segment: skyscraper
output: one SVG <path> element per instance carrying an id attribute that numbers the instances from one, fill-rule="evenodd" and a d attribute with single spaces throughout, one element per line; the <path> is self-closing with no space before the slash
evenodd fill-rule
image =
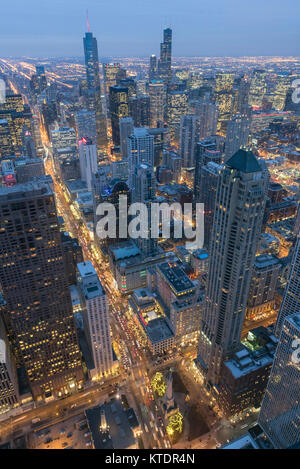
<path id="1" fill-rule="evenodd" d="M 167 83 L 171 81 L 172 75 L 171 63 L 172 61 L 172 30 L 169 28 L 165 28 L 163 32 L 163 41 L 160 46 L 160 59 L 158 63 L 158 72 L 160 79 Z"/>
<path id="2" fill-rule="evenodd" d="M 110 106 L 109 104 L 111 121 L 112 131 L 112 139 L 114 144 L 118 146 L 120 145 L 120 118 L 129 116 L 128 97 L 128 88 L 124 87 L 116 86 L 112 86 L 109 93 L 110 101 Z"/>
<path id="3" fill-rule="evenodd" d="M 249 99 L 249 103 L 252 107 L 257 108 L 261 108 L 264 96 L 265 95 L 267 90 L 266 81 L 266 72 L 263 70 L 256 69 L 258 70 L 254 70 L 253 75 L 251 79 Z"/>
<path id="4" fill-rule="evenodd" d="M 291 86 L 291 80 L 292 82 L 290 75 L 287 73 L 282 73 L 277 76 L 277 81 L 274 92 L 273 104 L 273 108 L 276 110 L 280 111 L 284 110 L 285 105 L 288 91 Z"/>
<path id="5" fill-rule="evenodd" d="M 157 75 L 157 58 L 153 53 L 150 57 L 149 70 L 149 79 L 150 81 L 156 79 Z"/>
<path id="6" fill-rule="evenodd" d="M 132 180 L 132 203 L 141 203 L 146 204 L 147 207 L 148 237 L 149 238 L 141 237 L 135 240 L 142 253 L 147 257 L 152 255 L 157 252 L 157 239 L 150 237 L 151 217 L 151 204 L 155 199 L 156 184 L 154 170 L 153 166 L 147 163 L 142 163 L 135 166 L 133 171 Z"/>
<path id="7" fill-rule="evenodd" d="M 150 108 L 150 123 L 151 127 L 157 127 L 157 122 L 164 122 L 164 111 L 166 100 L 166 96 L 165 87 L 163 82 L 159 80 L 155 80 L 149 83 Z"/>
<path id="8" fill-rule="evenodd" d="M 180 126 L 181 116 L 187 113 L 187 96 L 186 92 L 182 91 L 172 91 L 167 94 L 167 121 L 170 131 L 170 135 L 171 141 L 175 142 L 179 142 Z"/>
<path id="9" fill-rule="evenodd" d="M 150 134 L 147 128 L 140 127 L 142 128 L 135 128 L 133 134 L 127 138 L 128 146 L 128 153 L 129 175 L 129 186 L 131 190 L 134 187 L 132 177 L 134 170 L 134 168 L 139 166 L 140 164 L 145 163 L 149 164 L 152 168 L 154 165 L 154 136 Z"/>
<path id="10" fill-rule="evenodd" d="M 225 161 L 235 154 L 239 149 L 247 147 L 249 140 L 249 135 L 250 131 L 251 121 L 246 115 L 237 114 L 228 122 L 227 127 L 225 146 Z"/>
<path id="11" fill-rule="evenodd" d="M 288 282 L 284 294 L 277 320 L 276 324 L 275 333 L 278 337 L 280 335 L 281 331 L 285 318 L 296 313 L 300 312 L 300 232 L 298 235 L 292 258 L 290 272 Z"/>
<path id="12" fill-rule="evenodd" d="M 266 198 L 268 179 L 267 175 L 258 162 L 253 153 L 239 150 L 224 166 L 218 182 L 209 255 L 210 259 L 206 295 L 206 303 L 203 315 L 199 344 L 198 365 L 206 383 L 213 386 L 219 383 L 221 365 L 225 357 L 238 346 L 246 310 L 249 289 L 257 242 L 261 231 L 262 221 Z"/>
<path id="13" fill-rule="evenodd" d="M 4 321 L 4 318 L 7 313 L 6 308 L 6 304 L 1 294 L 0 296 L 0 414 L 9 410 L 17 406 L 19 402 L 19 396 L 17 374 L 14 358 L 11 352 L 7 333 Z"/>
<path id="14" fill-rule="evenodd" d="M 213 103 L 206 99 L 196 103 L 194 112 L 198 117 L 197 125 L 198 127 L 197 133 L 199 140 L 207 137 L 215 135 L 217 131 L 218 115 L 218 106 L 214 103 Z"/>
<path id="15" fill-rule="evenodd" d="M 61 239 L 56 210 L 54 195 L 49 185 L 41 179 L 27 184 L 18 184 L 13 187 L 0 189 L 0 255 L 2 259 L 0 266 L 0 280 L 8 311 L 10 327 L 14 335 L 19 352 L 26 370 L 34 398 L 49 396 L 54 394 L 72 392 L 83 380 L 80 351 L 78 345 L 70 295 L 64 267 Z"/>
<path id="16" fill-rule="evenodd" d="M 287 317 L 282 324 L 282 327 L 273 365 L 264 398 L 261 407 L 258 422 L 272 443 L 275 449 L 285 449 L 297 444 L 300 440 L 300 404 L 299 400 L 300 378 L 300 355 L 299 351 L 300 335 L 300 313 Z"/>
<path id="17" fill-rule="evenodd" d="M 181 116 L 180 125 L 180 154 L 182 161 L 182 168 L 190 168 L 194 167 L 195 163 L 195 149 L 196 143 L 198 139 L 198 122 L 199 118 L 195 115 L 188 114 Z"/>
<path id="18" fill-rule="evenodd" d="M 84 138 L 79 141 L 79 150 L 80 170 L 81 178 L 87 185 L 89 192 L 92 188 L 92 174 L 95 174 L 97 171 L 97 150 L 96 146 L 93 141 L 89 138 Z"/>
<path id="19" fill-rule="evenodd" d="M 91 32 L 87 32 L 83 40 L 87 83 L 87 102 L 89 109 L 95 111 L 96 120 L 97 142 L 98 146 L 101 147 L 106 146 L 107 142 L 106 125 L 105 117 L 102 112 L 101 91 L 99 69 L 99 62 L 97 41 Z"/>
<path id="20" fill-rule="evenodd" d="M 222 130 L 226 129 L 226 122 L 231 118 L 233 106 L 233 93 L 234 73 L 219 73 L 216 75 L 215 96 L 215 101 L 218 105 L 219 112 L 218 121 L 218 130 Z"/>
<path id="21" fill-rule="evenodd" d="M 81 110 L 77 112 L 76 113 L 76 124 L 77 136 L 79 140 L 83 138 L 84 137 L 88 137 L 95 141 L 97 132 L 96 131 L 96 123 L 95 112 L 84 109 Z"/>
<path id="22" fill-rule="evenodd" d="M 120 120 L 120 150 L 122 158 L 127 158 L 128 154 L 128 144 L 127 140 L 129 136 L 133 134 L 134 128 L 134 123 L 132 117 L 122 117 Z"/>
<path id="23" fill-rule="evenodd" d="M 93 375 L 92 379 L 99 379 L 110 374 L 113 366 L 113 356 L 111 338 L 109 312 L 106 294 L 94 268 L 92 262 L 87 262 L 79 263 L 77 266 L 79 274 L 79 280 L 84 298 L 85 308 L 83 315 L 88 344 L 91 350 L 94 363 Z"/>

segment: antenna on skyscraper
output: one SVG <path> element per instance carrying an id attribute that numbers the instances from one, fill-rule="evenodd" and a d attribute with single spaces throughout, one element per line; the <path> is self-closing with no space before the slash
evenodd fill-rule
<path id="1" fill-rule="evenodd" d="M 86 10 L 87 20 L 87 24 L 88 32 L 90 32 L 89 18 L 88 15 L 88 9 Z"/>

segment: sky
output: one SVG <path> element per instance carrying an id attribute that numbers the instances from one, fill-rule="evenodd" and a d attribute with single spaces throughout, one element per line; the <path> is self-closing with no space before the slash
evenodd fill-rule
<path id="1" fill-rule="evenodd" d="M 146 57 L 153 53 L 159 54 L 159 44 L 162 39 L 162 29 L 166 26 L 171 26 L 173 30 L 173 56 L 300 56 L 300 29 L 299 25 L 300 11 L 300 0 L 294 0 L 18 0 L 6 1 L 2 0 L 0 8 L 0 57 L 16 57 L 77 56 L 82 55 L 82 37 L 86 29 L 86 10 L 88 9 L 91 30 L 97 38 L 100 57 L 126 57 L 135 56 Z"/>

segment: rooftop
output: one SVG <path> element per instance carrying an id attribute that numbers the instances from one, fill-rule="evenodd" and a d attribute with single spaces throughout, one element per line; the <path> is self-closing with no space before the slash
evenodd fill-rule
<path id="1" fill-rule="evenodd" d="M 117 399 L 114 399 L 109 402 L 85 411 L 88 422 L 89 428 L 91 432 L 94 443 L 95 449 L 125 449 L 133 447 L 136 443 L 133 431 L 139 424 L 133 409 L 129 409 L 125 410 L 121 401 Z M 100 429 L 101 419 L 101 409 L 104 409 L 106 421 L 109 430 L 102 433 Z"/>
<path id="2" fill-rule="evenodd" d="M 247 151 L 240 148 L 226 163 L 227 166 L 233 169 L 236 169 L 245 173 L 261 172 L 262 170 L 255 156 L 252 151 Z"/>
<path id="3" fill-rule="evenodd" d="M 172 289 L 176 295 L 181 295 L 185 293 L 189 293 L 195 289 L 195 285 L 194 284 L 179 265 L 175 263 L 171 263 L 165 262 L 157 266 L 158 271 L 161 273 Z"/>

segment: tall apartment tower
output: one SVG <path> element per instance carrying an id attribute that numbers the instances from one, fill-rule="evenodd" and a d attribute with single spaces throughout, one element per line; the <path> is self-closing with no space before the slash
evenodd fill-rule
<path id="1" fill-rule="evenodd" d="M 156 79 L 157 73 L 157 59 L 156 55 L 152 54 L 150 57 L 149 68 L 149 79 L 150 81 Z"/>
<path id="2" fill-rule="evenodd" d="M 165 28 L 163 32 L 163 41 L 160 46 L 160 59 L 158 65 L 158 72 L 161 79 L 166 83 L 170 82 L 172 77 L 172 71 L 171 67 L 172 57 L 172 30 L 169 28 Z"/>
<path id="3" fill-rule="evenodd" d="M 150 123 L 151 127 L 157 127 L 157 122 L 164 122 L 164 112 L 166 100 L 166 94 L 164 82 L 159 80 L 155 80 L 149 83 L 150 108 Z"/>
<path id="4" fill-rule="evenodd" d="M 228 122 L 227 127 L 227 131 L 225 145 L 225 161 L 235 154 L 239 149 L 247 147 L 249 140 L 251 121 L 246 115 L 236 114 L 231 121 Z"/>
<path id="5" fill-rule="evenodd" d="M 106 146 L 107 144 L 106 121 L 102 111 L 101 92 L 98 50 L 97 40 L 91 32 L 87 32 L 83 40 L 86 71 L 87 89 L 87 100 L 89 109 L 95 111 L 96 121 L 97 141 L 98 147 Z"/>
<path id="6" fill-rule="evenodd" d="M 214 103 L 207 100 L 203 100 L 198 102 L 195 107 L 195 113 L 198 117 L 197 126 L 198 126 L 197 133 L 199 139 L 203 139 L 216 134 L 217 130 L 218 116 L 218 106 Z"/>
<path id="7" fill-rule="evenodd" d="M 120 122 L 121 118 L 129 116 L 128 93 L 128 88 L 119 86 L 111 86 L 109 93 L 109 105 L 111 121 L 112 133 L 112 138 L 114 145 L 120 146 Z"/>
<path id="8" fill-rule="evenodd" d="M 300 312 L 300 234 L 299 232 L 297 239 L 291 263 L 289 278 L 281 305 L 276 324 L 275 332 L 276 336 L 279 336 L 284 322 L 285 318 L 296 313 Z"/>
<path id="9" fill-rule="evenodd" d="M 225 164 L 218 182 L 213 223 L 212 236 L 209 253 L 210 258 L 206 296 L 206 303 L 203 315 L 199 344 L 198 365 L 207 385 L 219 385 L 220 369 L 224 358 L 239 345 L 246 308 L 257 242 L 260 236 L 268 182 L 268 175 L 262 168 L 252 152 L 240 150 Z"/>
<path id="10" fill-rule="evenodd" d="M 88 190 L 91 191 L 92 189 L 92 174 L 96 174 L 98 166 L 97 165 L 97 150 L 96 146 L 90 138 L 84 138 L 79 141 L 79 152 L 80 170 L 81 178 L 87 185 Z"/>
<path id="11" fill-rule="evenodd" d="M 142 163 L 134 167 L 132 181 L 133 181 L 132 198 L 132 202 L 144 203 L 147 207 L 147 212 L 148 232 L 149 238 L 144 238 L 142 237 L 135 240 L 142 253 L 147 257 L 157 252 L 157 239 L 150 237 L 151 217 L 151 204 L 155 199 L 156 183 L 154 171 L 154 167 L 146 163 Z"/>
<path id="12" fill-rule="evenodd" d="M 267 89 L 266 80 L 266 72 L 263 70 L 256 69 L 258 70 L 254 70 L 253 75 L 251 79 L 249 99 L 249 105 L 260 108 L 262 105 L 263 98 L 266 93 Z"/>
<path id="13" fill-rule="evenodd" d="M 154 165 L 154 136 L 150 134 L 147 128 L 139 127 L 141 128 L 135 128 L 133 134 L 127 139 L 128 149 L 128 156 L 129 178 L 129 186 L 131 190 L 133 188 L 133 184 L 132 177 L 134 170 L 134 168 L 139 166 L 140 164 L 145 163 L 149 164 L 152 168 Z"/>
<path id="14" fill-rule="evenodd" d="M 300 337 L 300 313 L 288 317 L 284 320 L 277 348 L 273 365 L 264 398 L 263 399 L 259 416 L 258 422 L 270 440 L 275 449 L 284 449 L 292 447 L 300 442 L 300 404 L 299 400 L 300 378 L 300 353 L 299 349 Z"/>
<path id="15" fill-rule="evenodd" d="M 133 134 L 134 128 L 134 123 L 132 117 L 122 117 L 120 121 L 120 149 L 122 158 L 127 158 L 128 156 L 128 145 L 127 140 L 129 136 Z"/>
<path id="16" fill-rule="evenodd" d="M 106 294 L 91 262 L 87 261 L 77 265 L 79 276 L 78 280 L 81 287 L 84 298 L 86 308 L 83 314 L 84 318 L 85 329 L 87 334 L 87 339 L 92 353 L 94 364 L 94 369 L 92 378 L 99 379 L 110 374 L 113 366 L 113 358 L 110 328 L 109 312 Z"/>
<path id="17" fill-rule="evenodd" d="M 34 398 L 48 396 L 52 394 L 72 392 L 83 381 L 83 375 L 70 294 L 64 266 L 61 238 L 53 192 L 49 185 L 42 178 L 33 182 L 15 185 L 14 187 L 0 189 L 0 254 L 2 261 L 0 265 L 0 281 L 9 316 L 9 323 L 28 377 Z"/>
<path id="18" fill-rule="evenodd" d="M 182 161 L 182 168 L 193 168 L 195 164 L 195 148 L 198 137 L 197 127 L 199 118 L 195 115 L 187 114 L 189 115 L 182 115 L 180 122 L 180 154 Z"/>

